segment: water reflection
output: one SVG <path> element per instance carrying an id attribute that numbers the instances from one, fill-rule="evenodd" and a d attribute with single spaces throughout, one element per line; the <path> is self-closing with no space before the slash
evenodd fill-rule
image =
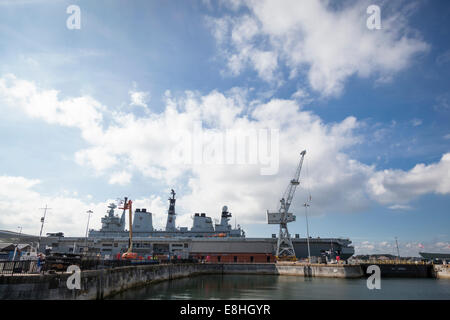
<path id="1" fill-rule="evenodd" d="M 342 279 L 263 275 L 203 275 L 189 278 L 184 278 L 171 281 L 167 281 L 137 289 L 132 289 L 112 297 L 112 299 L 187 299 L 191 300 L 202 299 L 250 299 L 273 300 L 311 299 L 446 299 L 450 299 L 450 280 L 422 279 L 382 279 L 382 290 L 368 290 L 365 279 Z"/>

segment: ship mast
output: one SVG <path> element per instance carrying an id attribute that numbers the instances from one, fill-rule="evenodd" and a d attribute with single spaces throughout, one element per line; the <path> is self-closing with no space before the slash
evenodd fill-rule
<path id="1" fill-rule="evenodd" d="M 167 220 L 166 227 L 166 231 L 176 231 L 175 218 L 176 220 L 175 205 L 176 200 L 175 197 L 176 193 L 175 192 L 172 188 L 171 191 L 171 198 L 168 199 L 170 203 L 169 207 Z"/>

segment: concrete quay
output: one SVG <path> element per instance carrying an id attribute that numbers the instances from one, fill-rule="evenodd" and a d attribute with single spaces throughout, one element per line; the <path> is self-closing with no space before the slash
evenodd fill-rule
<path id="1" fill-rule="evenodd" d="M 450 265 L 446 264 L 448 265 L 434 265 L 433 272 L 433 276 L 439 279 L 449 279 L 450 281 Z"/>
<path id="2" fill-rule="evenodd" d="M 368 266 L 358 264 L 352 265 L 336 264 L 332 265 L 292 263 L 207 263 L 203 264 L 172 264 L 129 266 L 109 269 L 82 271 L 80 275 L 80 289 L 68 289 L 67 280 L 72 275 L 68 273 L 46 274 L 9 275 L 0 276 L 0 300 L 13 299 L 26 299 L 39 300 L 43 299 L 58 300 L 76 299 L 82 300 L 103 299 L 123 291 L 133 288 L 147 285 L 161 281 L 204 274 L 257 274 L 299 276 L 310 277 L 349 278 L 360 278 L 368 276 L 365 272 Z M 403 267 L 398 267 L 392 272 L 392 266 L 381 267 L 382 277 L 395 275 Z M 415 274 L 417 268 L 409 267 L 410 276 L 422 277 L 433 276 L 422 270 Z M 448 269 L 438 272 L 440 279 L 449 275 Z M 383 268 L 387 273 L 383 275 Z"/>

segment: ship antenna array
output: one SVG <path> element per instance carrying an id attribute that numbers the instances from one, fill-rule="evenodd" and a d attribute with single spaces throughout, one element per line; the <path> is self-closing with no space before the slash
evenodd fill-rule
<path id="1" fill-rule="evenodd" d="M 277 243 L 276 258 L 286 258 L 295 259 L 295 252 L 289 232 L 288 233 L 287 223 L 295 221 L 296 216 L 289 212 L 289 209 L 292 202 L 295 191 L 300 182 L 300 174 L 306 152 L 306 149 L 300 153 L 301 157 L 293 179 L 289 183 L 280 202 L 279 212 L 271 213 L 267 210 L 268 224 L 279 224 L 279 235 Z"/>

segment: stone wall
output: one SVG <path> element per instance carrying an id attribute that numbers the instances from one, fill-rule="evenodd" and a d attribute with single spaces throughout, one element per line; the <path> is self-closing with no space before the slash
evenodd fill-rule
<path id="1" fill-rule="evenodd" d="M 222 266 L 218 264 L 173 264 L 169 265 L 160 265 L 132 266 L 109 269 L 86 271 L 81 272 L 81 290 L 69 290 L 66 283 L 70 274 L 66 273 L 38 275 L 28 275 L 0 276 L 0 300 L 9 299 L 49 299 L 54 300 L 65 299 L 101 299 L 127 289 L 152 283 L 167 280 L 199 274 L 212 273 L 222 273 Z"/>
<path id="2" fill-rule="evenodd" d="M 432 270 L 432 265 L 424 264 L 404 264 L 374 263 L 374 264 L 379 266 L 381 273 L 381 277 L 410 278 L 428 278 L 433 277 Z M 368 267 L 371 263 L 367 264 L 361 264 L 362 270 L 365 274 Z"/>
<path id="3" fill-rule="evenodd" d="M 433 268 L 433 274 L 436 278 L 441 279 L 450 279 L 450 265 L 434 265 Z"/>
<path id="4" fill-rule="evenodd" d="M 236 264 L 223 264 L 223 272 L 230 274 L 261 274 L 284 275 L 316 277 L 345 278 L 359 278 L 363 276 L 362 268 L 358 265 L 335 265 L 313 264 L 309 265 L 288 263 L 256 264 Z"/>
<path id="5" fill-rule="evenodd" d="M 278 264 L 277 267 L 278 274 L 283 275 L 293 275 L 298 276 L 317 277 L 340 278 L 360 278 L 364 275 L 362 270 L 359 265 L 326 265 L 322 264 L 302 265 L 282 264 Z"/>
<path id="6" fill-rule="evenodd" d="M 54 300 L 65 299 L 102 299 L 128 289 L 161 281 L 201 274 L 261 274 L 345 278 L 358 278 L 364 276 L 362 268 L 358 265 L 323 265 L 317 264 L 308 266 L 300 264 L 284 263 L 225 263 L 221 264 L 179 264 L 130 266 L 111 269 L 85 271 L 81 272 L 81 290 L 69 290 L 66 283 L 70 274 L 66 273 L 61 274 L 0 276 L 0 299 L 50 299 Z"/>

